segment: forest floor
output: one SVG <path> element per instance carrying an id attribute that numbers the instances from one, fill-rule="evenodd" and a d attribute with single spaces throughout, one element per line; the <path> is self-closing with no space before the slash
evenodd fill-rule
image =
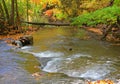
<path id="1" fill-rule="evenodd" d="M 36 29 L 38 28 L 35 28 L 31 30 L 31 26 L 30 29 L 28 26 L 28 29 L 22 33 L 10 34 L 4 35 L 0 35 L 0 40 L 4 40 L 9 42 L 9 39 L 17 40 L 18 39 L 21 37 L 25 36 L 26 35 L 31 35 L 37 31 Z"/>

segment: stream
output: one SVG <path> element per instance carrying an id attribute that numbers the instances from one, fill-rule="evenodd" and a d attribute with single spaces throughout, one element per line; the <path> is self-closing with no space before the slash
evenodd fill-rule
<path id="1" fill-rule="evenodd" d="M 85 80 L 92 80 L 92 81 L 105 79 L 109 79 L 115 81 L 120 79 L 120 47 L 111 45 L 111 43 L 106 42 L 98 40 L 91 38 L 89 38 L 90 33 L 78 28 L 62 27 L 55 27 L 51 28 L 47 27 L 48 28 L 43 28 L 38 31 L 34 34 L 33 33 L 34 43 L 32 46 L 27 46 L 23 47 L 20 49 L 16 49 L 11 46 L 9 46 L 5 43 L 2 41 L 0 41 L 0 84 L 85 84 Z M 36 78 L 32 76 L 32 74 L 37 72 L 41 73 L 40 74 L 40 76 Z"/>

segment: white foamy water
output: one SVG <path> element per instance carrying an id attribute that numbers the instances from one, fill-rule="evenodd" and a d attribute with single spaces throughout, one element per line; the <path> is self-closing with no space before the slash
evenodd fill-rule
<path id="1" fill-rule="evenodd" d="M 57 72 L 58 70 L 60 70 L 61 67 L 64 67 L 69 64 L 70 61 L 71 62 L 73 60 L 80 57 L 92 57 L 88 55 L 85 55 L 85 54 L 75 54 L 76 55 L 68 56 L 70 58 L 60 57 L 62 54 L 59 53 L 59 54 L 55 53 L 53 55 L 55 54 L 56 55 L 56 57 L 58 57 L 58 58 L 54 58 L 52 60 L 47 62 L 47 65 L 43 68 L 44 71 L 46 71 L 46 72 Z M 51 55 L 46 57 L 52 57 Z M 40 57 L 43 57 L 39 55 Z M 61 55 L 59 56 L 59 55 Z M 55 57 L 55 56 L 54 57 Z"/>
<path id="2" fill-rule="evenodd" d="M 94 65 L 88 68 L 84 68 L 84 71 L 80 69 L 81 70 L 77 69 L 78 70 L 73 69 L 69 70 L 65 69 L 61 69 L 69 65 L 69 63 L 72 63 L 70 62 L 78 58 L 80 59 L 81 57 L 84 58 L 84 57 L 87 58 L 91 58 L 92 56 L 85 54 L 78 53 L 70 56 L 65 57 L 64 55 L 65 54 L 60 52 L 46 51 L 37 53 L 33 52 L 29 52 L 31 51 L 27 50 L 31 47 L 25 47 L 21 49 L 24 51 L 24 52 L 32 54 L 37 57 L 44 58 L 52 58 L 51 60 L 47 62 L 45 66 L 44 66 L 42 70 L 48 72 L 58 72 L 63 73 L 71 77 L 76 77 L 85 78 L 96 79 L 100 79 L 104 77 L 111 72 L 105 65 Z"/>
<path id="3" fill-rule="evenodd" d="M 87 69 L 84 73 L 80 75 L 80 77 L 87 78 L 96 79 L 100 79 L 105 76 L 111 72 L 110 69 L 107 68 L 107 66 L 102 65 L 104 66 L 100 65 L 102 66 L 94 66 L 89 69 Z"/>
<path id="4" fill-rule="evenodd" d="M 64 71 L 64 73 L 71 77 L 80 77 L 81 73 L 81 71 L 79 70 L 66 70 L 68 71 Z"/>
<path id="5" fill-rule="evenodd" d="M 32 46 L 25 46 L 20 48 L 23 50 L 27 50 L 32 48 Z"/>
<path id="6" fill-rule="evenodd" d="M 75 80 L 70 83 L 71 84 L 87 84 L 81 80 Z"/>
<path id="7" fill-rule="evenodd" d="M 86 68 L 83 69 L 85 70 L 78 69 L 74 69 L 68 70 L 70 69 L 66 70 L 68 69 L 61 69 L 65 66 L 67 65 L 64 63 L 63 62 L 67 59 L 59 58 L 54 58 L 53 60 L 49 61 L 45 67 L 44 66 L 43 71 L 50 72 L 58 72 L 63 73 L 71 77 L 76 77 L 80 78 L 78 77 L 83 78 L 94 79 L 95 80 L 104 78 L 104 77 L 110 73 L 112 69 L 111 69 L 104 65 L 97 65 L 89 66 Z M 69 66 L 68 67 L 69 69 Z"/>
<path id="8" fill-rule="evenodd" d="M 84 57 L 88 57 L 88 58 L 92 56 L 86 54 L 82 54 L 78 53 L 79 54 L 75 54 L 71 56 L 70 56 L 67 58 L 65 59 L 70 61 L 71 59 L 71 61 L 77 58 Z"/>
<path id="9" fill-rule="evenodd" d="M 71 71 L 66 70 L 68 66 L 68 68 L 69 68 L 71 61 L 77 58 L 84 57 L 91 57 L 91 56 L 83 54 L 74 54 L 76 55 L 68 56 L 69 58 L 62 57 L 60 58 L 61 57 L 55 58 L 54 58 L 50 61 L 48 61 L 46 65 L 43 69 L 43 71 L 50 72 L 58 72 L 63 73 L 69 76 L 74 77 L 80 77 L 80 75 L 81 75 L 79 71 L 77 72 L 74 71 L 76 70 L 69 70 Z M 67 67 L 66 68 L 66 69 L 63 68 Z"/>
<path id="10" fill-rule="evenodd" d="M 64 55 L 64 53 L 58 52 L 46 51 L 44 52 L 36 53 L 32 53 L 34 56 L 39 57 L 60 57 Z"/>
<path id="11" fill-rule="evenodd" d="M 84 71 L 82 70 L 74 70 L 76 69 L 71 70 L 67 70 L 62 73 L 64 73 L 71 77 L 76 77 L 80 78 L 78 77 L 83 78 L 93 79 L 96 80 L 104 78 L 103 77 L 111 72 L 106 66 L 94 66 L 88 69 L 84 69 Z"/>
<path id="12" fill-rule="evenodd" d="M 58 58 L 54 58 L 54 59 L 48 62 L 47 64 L 43 69 L 43 71 L 50 72 L 58 72 L 59 69 L 60 71 L 61 64 L 60 66 L 62 59 Z"/>
<path id="13" fill-rule="evenodd" d="M 46 65 L 43 69 L 43 71 L 50 72 L 58 72 L 63 73 L 71 77 L 75 77 L 86 78 L 97 80 L 97 79 L 101 79 L 106 75 L 110 73 L 110 69 L 109 71 L 108 69 L 104 67 L 103 69 L 99 69 L 102 67 L 98 68 L 100 67 L 94 67 L 88 70 L 86 70 L 83 74 L 83 71 L 81 70 L 65 70 L 61 71 L 62 68 L 60 64 L 61 61 L 58 59 L 56 59 L 53 61 L 48 62 L 47 67 Z"/>

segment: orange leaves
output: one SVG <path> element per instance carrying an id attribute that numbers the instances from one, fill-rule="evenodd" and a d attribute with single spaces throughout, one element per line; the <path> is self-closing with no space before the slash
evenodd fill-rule
<path id="1" fill-rule="evenodd" d="M 47 6 L 47 4 L 43 4 L 42 9 L 45 9 Z"/>
<path id="2" fill-rule="evenodd" d="M 111 80 L 99 80 L 95 81 L 92 81 L 94 82 L 88 81 L 88 84 L 116 84 Z"/>
<path id="3" fill-rule="evenodd" d="M 102 35 L 102 33 L 100 29 L 98 28 L 86 28 L 86 30 L 97 34 L 100 35 Z"/>
<path id="4" fill-rule="evenodd" d="M 44 12 L 45 15 L 49 17 L 51 17 L 53 14 L 53 10 L 51 9 L 52 10 L 48 10 Z"/>
<path id="5" fill-rule="evenodd" d="M 32 0 L 33 3 L 38 4 L 42 1 L 40 0 Z"/>

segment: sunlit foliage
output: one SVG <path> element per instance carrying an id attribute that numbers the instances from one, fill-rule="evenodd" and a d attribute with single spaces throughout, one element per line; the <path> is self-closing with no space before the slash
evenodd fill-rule
<path id="1" fill-rule="evenodd" d="M 114 5 L 120 6 L 120 0 L 114 0 Z"/>
<path id="2" fill-rule="evenodd" d="M 73 19 L 73 24 L 76 25 L 83 26 L 81 25 L 92 26 L 96 26 L 98 24 L 112 24 L 116 23 L 117 19 L 117 15 L 118 17 L 120 14 L 120 10 L 119 12 L 120 8 L 120 7 L 114 6 L 110 7 L 109 7 L 102 9 L 98 10 L 94 12 L 81 15 Z"/>
<path id="3" fill-rule="evenodd" d="M 86 20 L 87 20 L 87 21 L 85 24 L 90 25 L 92 25 L 93 23 L 90 22 L 87 22 L 90 20 L 85 19 L 87 18 L 84 19 L 84 17 L 90 18 L 94 19 L 92 22 L 93 22 L 95 23 L 94 24 L 98 24 L 100 22 L 104 23 L 103 22 L 105 21 L 103 18 L 104 21 L 100 20 L 95 22 L 95 21 L 95 18 L 99 19 L 96 17 L 102 18 L 100 17 L 104 18 L 101 16 L 104 15 L 104 17 L 105 19 L 107 15 L 106 15 L 102 13 L 103 11 L 102 10 L 102 9 L 106 10 L 104 8 L 109 6 L 111 0 L 22 0 L 18 0 L 18 4 L 19 14 L 21 16 L 20 19 L 23 20 L 27 20 L 27 7 L 29 8 L 28 9 L 29 21 L 42 22 L 47 22 L 47 18 L 48 19 L 50 18 L 43 17 L 43 13 L 46 17 L 46 15 L 50 16 L 50 14 L 48 14 L 49 9 L 47 9 L 46 8 L 47 6 L 50 7 L 54 7 L 49 10 L 52 11 L 53 14 L 52 15 L 55 19 L 64 20 L 69 20 L 69 18 L 77 17 L 75 20 L 74 18 L 74 24 L 79 24 L 80 26 L 82 22 Z M 8 8 L 10 13 L 11 10 L 11 1 L 9 0 L 5 0 Z M 114 5 L 120 6 L 120 0 L 114 0 Z M 96 16 L 91 16 L 89 15 L 93 14 Z M 96 15 L 99 13 L 101 13 L 103 14 L 99 14 L 99 16 Z M 108 16 L 110 16 L 113 14 L 108 14 Z M 27 2 L 25 1 L 28 1 L 28 6 L 27 4 Z M 46 11 L 42 11 L 44 10 L 46 9 L 47 10 Z M 81 19 L 80 18 L 78 22 L 78 19 L 80 17 Z M 102 12 L 97 12 L 100 11 L 102 11 Z M 84 15 L 81 14 L 86 14 Z M 76 16 L 80 16 L 79 17 L 78 17 Z M 98 11 L 96 11 L 97 9 Z M 94 12 L 95 10 L 96 12 Z M 79 22 L 80 20 L 80 24 Z M 95 13 L 92 13 L 93 12 Z M 89 13 L 91 14 L 88 14 Z"/>
<path id="4" fill-rule="evenodd" d="M 91 12 L 96 10 L 99 9 L 103 8 L 109 5 L 110 0 L 60 0 L 62 5 L 61 7 L 65 13 L 68 13 L 66 14 L 70 17 L 74 17 L 87 12 Z"/>
<path id="5" fill-rule="evenodd" d="M 53 17 L 54 15 L 56 19 L 61 19 L 62 21 L 63 17 L 65 20 L 65 17 L 68 21 L 68 17 L 74 17 L 78 16 L 82 14 L 88 13 L 96 10 L 99 9 L 103 8 L 108 6 L 111 0 L 18 0 L 18 5 L 19 13 L 21 17 L 21 19 L 26 20 L 27 14 L 25 14 L 27 11 L 27 2 L 25 1 L 28 1 L 28 6 L 29 10 L 28 15 L 29 13 L 29 21 L 43 21 L 41 15 L 43 13 L 42 9 L 43 11 L 46 7 L 47 6 L 51 7 L 52 6 L 56 6 L 52 9 L 53 13 Z M 10 4 L 10 0 L 6 0 L 8 9 L 12 9 L 10 7 L 11 2 Z M 119 5 L 119 0 L 115 0 L 114 4 L 115 3 Z M 47 21 L 46 19 L 45 21 Z"/>

